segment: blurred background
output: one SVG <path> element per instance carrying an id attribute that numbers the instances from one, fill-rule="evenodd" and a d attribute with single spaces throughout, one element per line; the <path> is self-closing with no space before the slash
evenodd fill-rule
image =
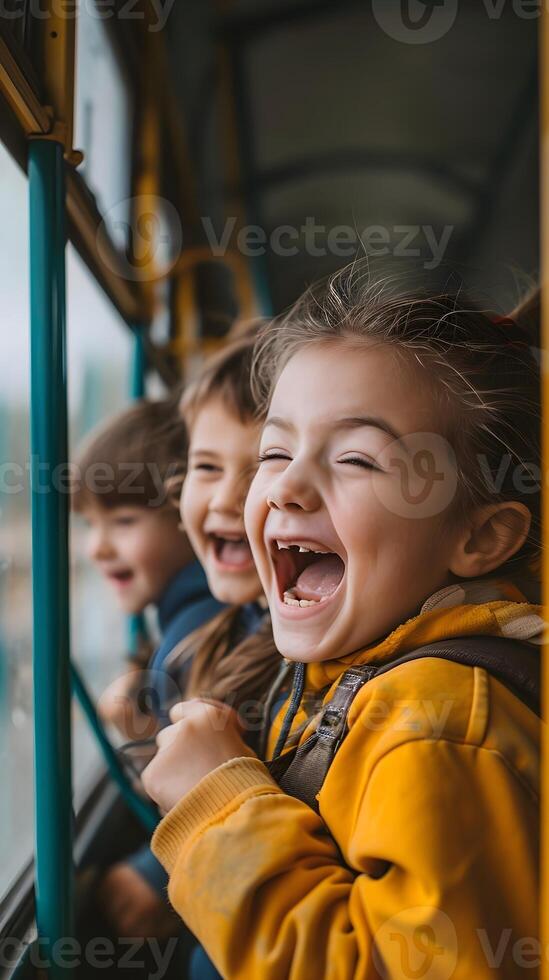
<path id="1" fill-rule="evenodd" d="M 538 270 L 538 10 L 526 3 L 444 0 L 275 0 L 222 2 L 157 0 L 133 5 L 82 0 L 77 7 L 73 146 L 84 153 L 83 163 L 68 160 L 67 329 L 70 445 L 131 399 L 136 332 L 145 331 L 149 366 L 146 390 L 155 398 L 192 369 L 197 360 L 219 343 L 236 318 L 282 311 L 312 281 L 365 253 L 395 266 L 411 261 L 428 276 L 462 279 L 500 312 L 512 307 L 521 281 Z M 0 799 L 0 896 L 12 884 L 32 853 L 32 708 L 29 472 L 29 223 L 25 138 L 10 106 L 0 98 L 0 291 L 3 313 L 0 329 L 0 768 L 5 778 Z M 83 560 L 79 525 L 72 526 L 72 651 L 95 695 L 119 672 L 127 649 L 126 627 L 101 581 Z M 42 105 L 48 100 L 38 18 L 31 2 L 9 0 L 0 19 L 1 50 L 22 65 Z M 76 808 L 85 799 L 101 761 L 76 707 L 74 714 Z"/>

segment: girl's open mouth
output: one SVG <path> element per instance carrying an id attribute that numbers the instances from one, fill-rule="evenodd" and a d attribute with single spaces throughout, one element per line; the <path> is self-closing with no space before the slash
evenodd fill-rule
<path id="1" fill-rule="evenodd" d="M 323 550 L 323 546 L 317 543 L 306 541 L 295 541 L 290 542 L 279 539 L 274 539 L 271 551 L 275 568 L 280 597 L 284 605 L 304 608 L 317 606 L 333 597 L 345 575 L 345 563 L 339 555 L 331 551 Z"/>
<path id="2" fill-rule="evenodd" d="M 241 571 L 253 566 L 253 558 L 246 536 L 241 537 L 233 536 L 229 537 L 219 534 L 210 534 L 213 544 L 215 557 L 217 564 L 227 570 L 232 570 Z"/>

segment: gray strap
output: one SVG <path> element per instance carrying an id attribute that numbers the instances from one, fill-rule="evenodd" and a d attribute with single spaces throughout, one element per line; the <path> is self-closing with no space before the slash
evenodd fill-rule
<path id="1" fill-rule="evenodd" d="M 264 704 L 262 714 L 262 725 L 259 742 L 259 755 L 262 759 L 266 756 L 268 738 L 270 725 L 270 716 L 276 697 L 281 690 L 284 684 L 291 672 L 293 665 L 291 661 L 284 661 L 267 694 Z"/>
<path id="2" fill-rule="evenodd" d="M 318 812 L 318 803 L 316 798 L 339 746 L 347 731 L 347 715 L 353 700 L 360 689 L 377 671 L 373 665 L 352 667 L 344 673 L 331 699 L 323 708 L 316 730 L 303 744 L 267 763 L 271 774 L 285 792 L 302 800 Z"/>

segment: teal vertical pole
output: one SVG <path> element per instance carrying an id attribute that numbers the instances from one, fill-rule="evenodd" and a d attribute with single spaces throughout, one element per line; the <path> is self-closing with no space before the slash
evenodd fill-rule
<path id="1" fill-rule="evenodd" d="M 138 324 L 134 329 L 134 344 L 130 386 L 130 396 L 136 399 L 143 398 L 145 394 L 145 384 L 146 362 L 143 332 L 143 328 Z M 144 614 L 135 614 L 128 617 L 128 642 L 130 654 L 135 657 L 140 651 L 140 641 L 147 633 Z"/>
<path id="2" fill-rule="evenodd" d="M 65 318 L 65 240 L 64 217 L 65 197 L 63 147 L 58 142 L 31 138 L 29 145 L 31 327 L 31 500 L 32 525 L 33 635 L 36 856 L 36 916 L 42 961 L 49 961 L 49 980 L 67 980 L 70 974 L 63 962 L 55 964 L 55 942 L 73 935 L 72 817 L 71 804 L 71 701 L 69 663 L 69 603 L 68 496 L 55 478 L 56 468 L 67 463 L 67 396 Z"/>
<path id="3" fill-rule="evenodd" d="M 134 398 L 143 398 L 145 395 L 145 382 L 146 362 L 143 333 L 143 328 L 139 326 L 134 328 L 134 344 L 130 395 Z"/>

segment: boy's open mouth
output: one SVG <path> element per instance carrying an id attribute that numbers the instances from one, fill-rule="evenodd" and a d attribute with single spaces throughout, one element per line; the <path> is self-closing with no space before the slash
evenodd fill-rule
<path id="1" fill-rule="evenodd" d="M 324 549 L 322 545 L 308 541 L 285 541 L 281 539 L 274 539 L 271 550 L 275 567 L 280 596 L 285 605 L 306 607 L 315 605 L 327 600 L 335 593 L 343 578 L 345 571 L 345 563 L 338 554 Z"/>
<path id="2" fill-rule="evenodd" d="M 238 569 L 249 565 L 253 560 L 247 538 L 243 536 L 232 535 L 228 536 L 212 533 L 210 536 L 213 542 L 215 555 L 218 562 L 225 566 Z"/>
<path id="3" fill-rule="evenodd" d="M 125 584 L 129 582 L 134 576 L 134 572 L 130 569 L 119 569 L 121 570 L 112 571 L 107 573 L 107 577 L 114 582 L 118 584 Z"/>

